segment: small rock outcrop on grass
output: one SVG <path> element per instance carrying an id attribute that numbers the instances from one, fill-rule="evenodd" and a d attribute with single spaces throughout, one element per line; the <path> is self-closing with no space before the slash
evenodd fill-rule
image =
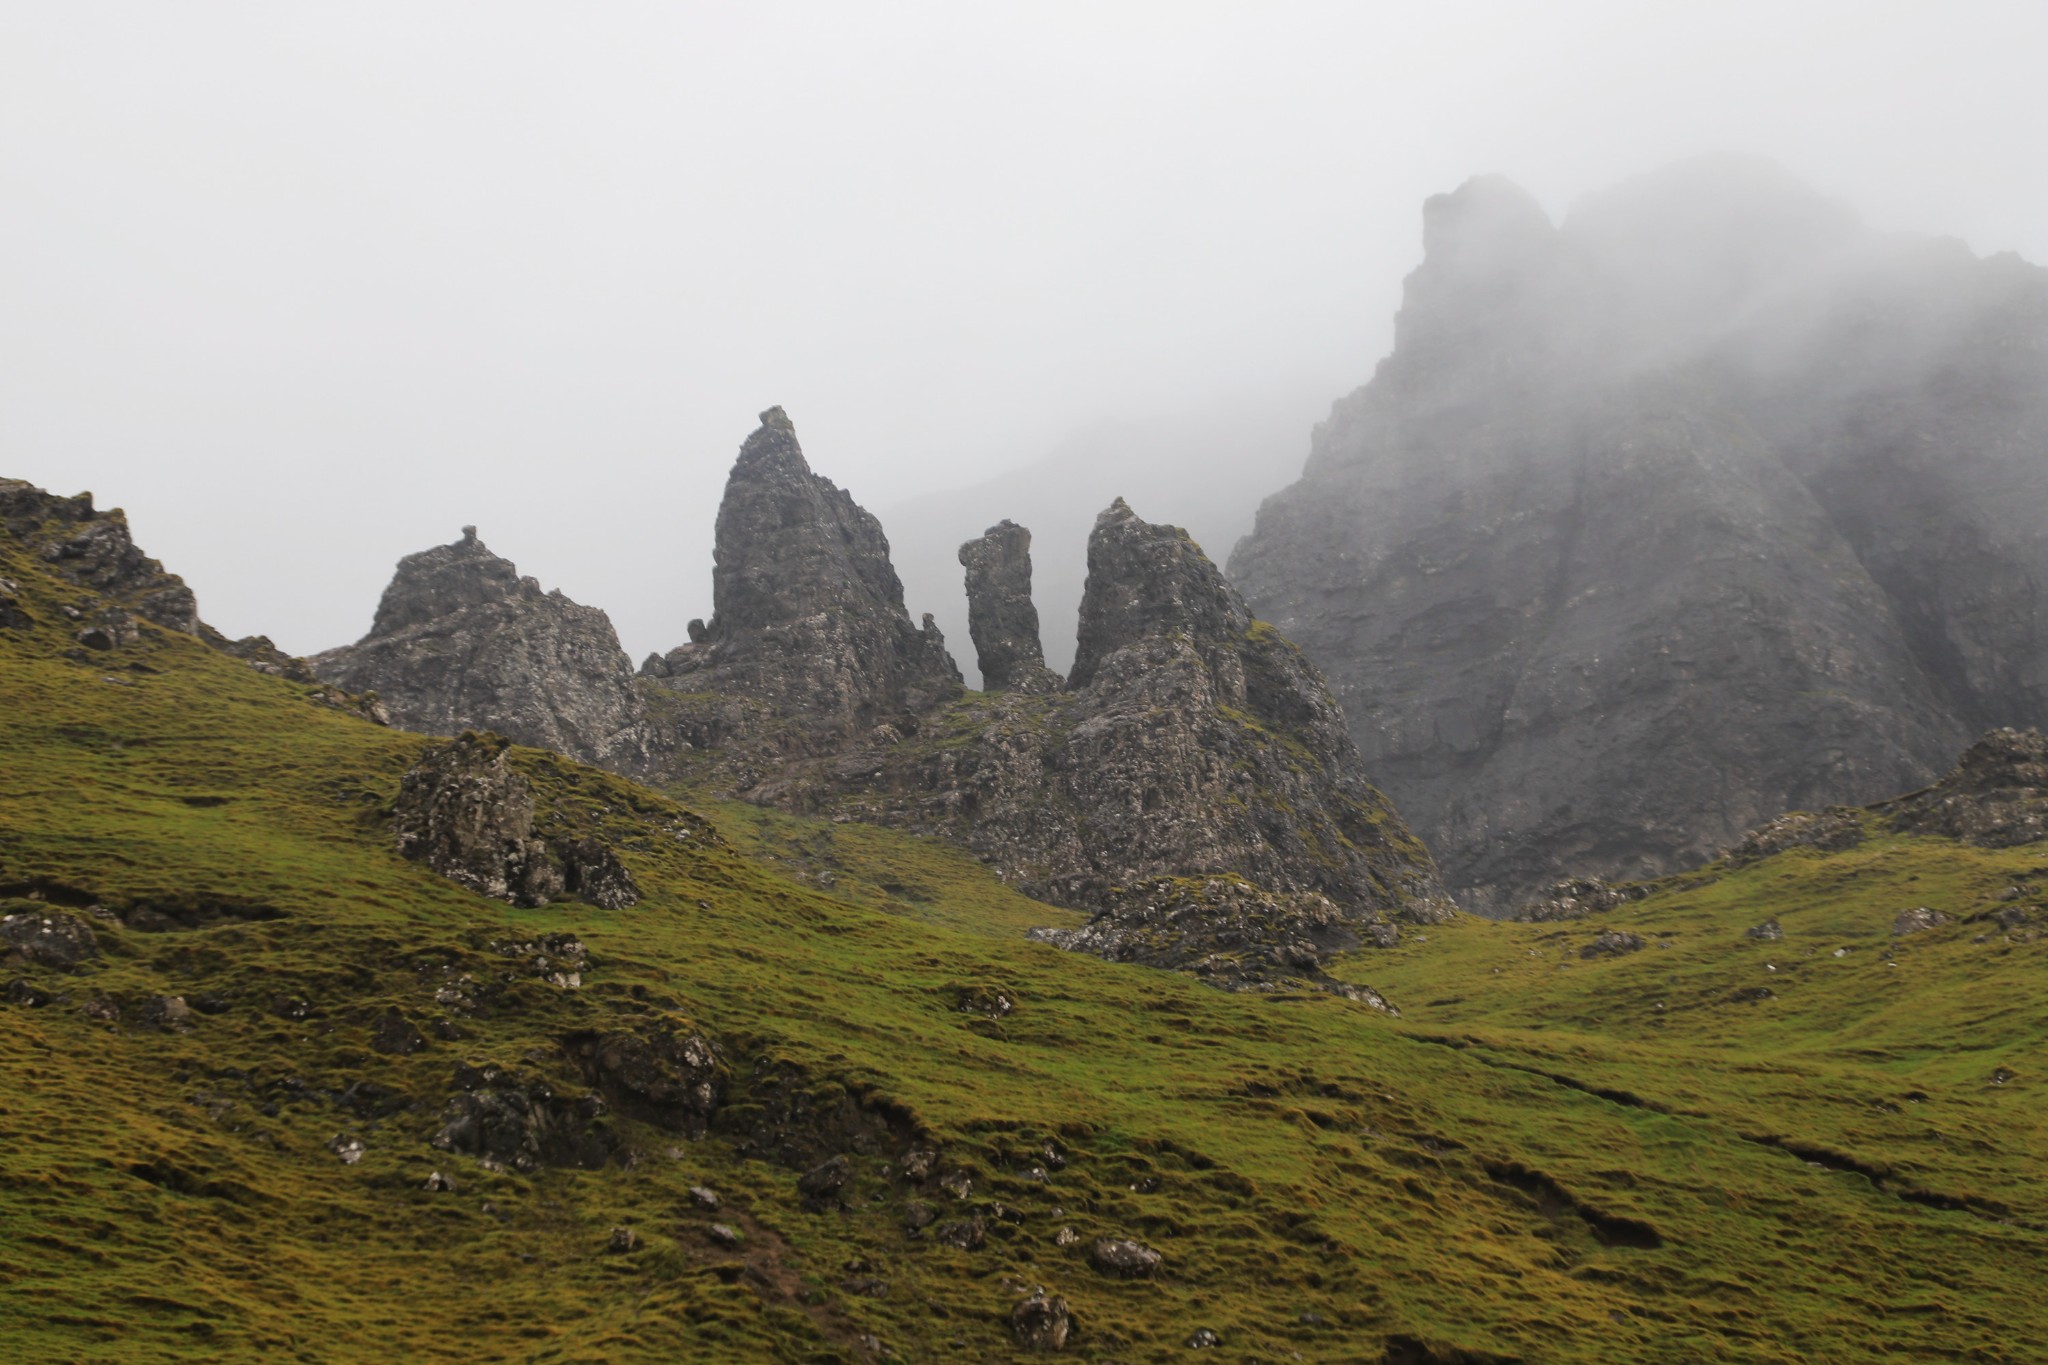
<path id="1" fill-rule="evenodd" d="M 461 540 L 405 557 L 383 595 L 370 632 L 354 645 L 329 650 L 304 661 L 319 678 L 354 692 L 374 692 L 392 719 L 405 728 L 443 736 L 478 727 L 594 763 L 627 769 L 643 757 L 642 704 L 632 685 L 633 669 L 606 614 L 520 576 L 514 564 L 492 553 L 468 526 Z"/>
<path id="2" fill-rule="evenodd" d="M 609 848 L 589 836 L 552 843 L 535 835 L 535 808 L 531 785 L 507 761 L 508 739 L 469 732 L 448 743 L 429 748 L 402 779 L 393 817 L 399 853 L 480 894 L 526 906 L 543 905 L 567 892 L 582 894 L 602 908 L 619 909 L 636 903 L 638 895 L 627 872 Z"/>
<path id="3" fill-rule="evenodd" d="M 1577 878 L 1559 881 L 1549 888 L 1547 898 L 1523 906 L 1513 918 L 1525 922 L 1544 922 L 1572 920 L 1615 909 L 1647 894 L 1644 888 L 1632 885 L 1610 886 L 1600 878 Z"/>
<path id="4" fill-rule="evenodd" d="M 98 941 L 89 925 L 75 916 L 59 912 L 29 910 L 0 917 L 0 960 L 11 964 L 39 966 L 65 972 L 75 971 L 80 965 L 99 956 Z"/>
<path id="5" fill-rule="evenodd" d="M 1894 828 L 1906 833 L 1937 834 L 1990 848 L 2015 846 L 2048 838 L 2048 738 L 2038 729 L 2001 728 L 1984 735 L 1964 753 L 1955 768 L 1929 788 L 1883 805 Z"/>
<path id="6" fill-rule="evenodd" d="M 1028 1352 L 1053 1353 L 1063 1350 L 1073 1329 L 1073 1316 L 1064 1298 L 1036 1290 L 1014 1304 L 1009 1316 L 1010 1333 L 1020 1348 Z"/>
<path id="7" fill-rule="evenodd" d="M 1120 1238 L 1098 1237 L 1092 1245 L 1089 1254 L 1089 1262 L 1100 1273 L 1115 1278 L 1132 1279 L 1153 1277 L 1159 1270 L 1164 1259 L 1159 1252 L 1134 1240 Z"/>
<path id="8" fill-rule="evenodd" d="M 449 1097 L 431 1145 L 446 1151 L 473 1156 L 491 1165 L 527 1172 L 551 1166 L 596 1169 L 607 1164 L 619 1145 L 603 1121 L 607 1108 L 597 1096 L 568 1097 L 559 1094 L 545 1080 L 523 1078 L 495 1066 L 463 1065 L 456 1070 L 457 1092 Z"/>

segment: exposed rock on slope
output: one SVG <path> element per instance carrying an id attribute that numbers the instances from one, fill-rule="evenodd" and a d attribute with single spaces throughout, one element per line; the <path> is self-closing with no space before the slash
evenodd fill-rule
<path id="1" fill-rule="evenodd" d="M 1498 908 L 1534 896 L 1563 873 L 1642 878 L 1700 862 L 1780 810 L 1869 801 L 1925 781 L 1972 732 L 2048 711 L 2048 495 L 2048 274 L 2008 259 L 1978 261 L 1956 246 L 1877 239 L 1836 207 L 1767 169 L 1712 159 L 1682 166 L 1586 204 L 1556 228 L 1527 196 L 1501 180 L 1480 179 L 1425 206 L 1425 260 L 1409 279 L 1392 355 L 1317 430 L 1303 481 L 1270 499 L 1230 565 L 1248 600 L 1328 669 L 1368 763 L 1436 851 L 1459 898 Z"/>
<path id="2" fill-rule="evenodd" d="M 1988 733 L 1968 749 L 1954 768 L 1933 786 L 1884 805 L 1894 827 L 1907 833 L 1944 835 L 1995 849 L 2048 839 L 2048 739 L 2040 731 L 2005 728 Z"/>
<path id="3" fill-rule="evenodd" d="M 637 887 L 614 853 L 593 837 L 548 840 L 535 834 L 535 803 L 530 784 L 507 763 L 508 740 L 467 731 L 452 742 L 430 748 L 403 777 L 394 811 L 394 827 L 399 853 L 480 894 L 525 906 L 543 905 L 569 891 L 609 910 L 629 907 L 638 901 Z"/>
<path id="4" fill-rule="evenodd" d="M 96 510 L 89 492 L 72 498 L 56 497 L 22 480 L 0 479 L 0 530 L 33 546 L 42 560 L 67 579 L 97 595 L 97 610 L 80 613 L 80 620 L 91 620 L 80 634 L 98 631 L 108 644 L 91 643 L 91 647 L 106 648 L 125 628 L 125 616 L 131 613 L 164 628 L 197 635 L 201 628 L 194 596 L 178 575 L 170 574 L 133 544 L 124 512 Z M 16 592 L 0 586 L 0 625 L 8 614 L 26 610 L 9 604 Z"/>
<path id="5" fill-rule="evenodd" d="M 630 767 L 643 757 L 642 707 L 632 685 L 633 671 L 606 613 L 547 591 L 487 548 L 469 527 L 462 540 L 405 557 L 382 598 L 370 633 L 355 645 L 329 650 L 307 661 L 318 677 L 355 692 L 374 691 L 399 726 L 444 736 L 470 728 L 490 729 L 522 742 L 614 767 Z"/>
<path id="6" fill-rule="evenodd" d="M 881 526 L 844 491 L 810 470 L 789 420 L 778 406 L 761 414 L 762 425 L 746 440 L 731 473 L 716 524 L 713 616 L 702 638 L 647 661 L 642 671 L 678 694 L 714 694 L 745 703 L 782 723 L 773 727 L 722 714 L 683 720 L 687 741 L 703 747 L 744 730 L 790 753 L 814 752 L 881 725 L 899 724 L 959 695 L 964 684 L 930 618 L 921 629 L 911 624 Z"/>

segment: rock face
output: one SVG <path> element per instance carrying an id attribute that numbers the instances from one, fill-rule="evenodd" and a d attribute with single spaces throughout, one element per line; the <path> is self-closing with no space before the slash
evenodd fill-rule
<path id="1" fill-rule="evenodd" d="M 1042 692 L 1058 689 L 1060 679 L 1045 666 L 1038 616 L 1031 594 L 1030 531 L 1006 519 L 960 547 L 957 558 L 965 570 L 970 630 L 985 691 Z"/>
<path id="2" fill-rule="evenodd" d="M 134 545 L 123 511 L 96 511 L 89 492 L 72 498 L 56 497 L 21 480 L 0 479 L 0 533 L 29 544 L 46 564 L 99 599 L 86 631 L 100 630 L 106 642 L 87 645 L 92 648 L 111 648 L 123 630 L 133 631 L 124 618 L 129 612 L 166 629 L 197 635 L 201 629 L 194 596 L 184 582 Z M 28 624 L 27 612 L 16 603 L 18 588 L 0 583 L 0 626 Z"/>
<path id="3" fill-rule="evenodd" d="M 551 748 L 586 761 L 627 769 L 644 759 L 643 715 L 630 664 L 605 613 L 549 591 L 489 550 L 468 526 L 462 540 L 405 557 L 382 598 L 371 630 L 360 642 L 317 655 L 307 662 L 319 678 L 354 692 L 374 692 L 397 725 L 424 733 L 450 735 L 469 728 L 487 728 L 529 745 Z"/>
<path id="4" fill-rule="evenodd" d="M 1079 659 L 1066 692 L 1037 697 L 996 696 L 955 706 L 922 743 L 852 751 L 795 779 L 822 778 L 849 813 L 900 824 L 939 824 L 1031 893 L 1060 904 L 1106 910 L 1113 889 L 1151 876 L 1235 875 L 1270 893 L 1323 895 L 1355 922 L 1394 912 L 1430 917 L 1448 910 L 1428 855 L 1368 781 L 1327 687 L 1297 649 L 1252 615 L 1185 532 L 1144 522 L 1120 500 L 1099 517 L 1091 540 Z"/>
<path id="5" fill-rule="evenodd" d="M 1391 356 L 1317 428 L 1303 480 L 1267 501 L 1230 567 L 1247 600 L 1328 669 L 1367 762 L 1436 851 L 1461 902 L 1492 910 L 1536 897 L 1563 874 L 1639 879 L 1700 862 L 1781 810 L 1865 802 L 1924 782 L 1974 731 L 2039 718 L 2048 703 L 2048 503 L 2048 273 L 2009 258 L 1978 260 L 1955 244 L 1886 240 L 1770 168 L 1712 159 L 1676 167 L 1581 205 L 1559 228 L 1513 185 L 1478 179 L 1424 207 L 1425 260 L 1409 279 Z"/>
<path id="6" fill-rule="evenodd" d="M 691 744 L 716 744 L 739 728 L 752 729 L 757 740 L 774 728 L 781 748 L 790 753 L 816 752 L 880 725 L 899 725 L 961 694 L 963 681 L 929 617 L 921 629 L 910 622 L 880 524 L 844 491 L 810 470 L 788 417 L 771 407 L 743 446 L 730 475 L 716 524 L 713 617 L 699 639 L 648 661 L 642 671 L 675 692 L 741 699 L 783 723 L 772 727 L 717 716 L 684 723 Z"/>
<path id="7" fill-rule="evenodd" d="M 2004 728 L 1985 735 L 1965 752 L 1956 767 L 1931 787 L 1884 805 L 1894 828 L 1906 833 L 1943 835 L 1988 847 L 2007 847 L 2048 839 L 2048 738 L 2039 731 Z"/>

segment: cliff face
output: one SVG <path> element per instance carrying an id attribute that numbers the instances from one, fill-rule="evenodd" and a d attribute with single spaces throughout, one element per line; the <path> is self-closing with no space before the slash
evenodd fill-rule
<path id="1" fill-rule="evenodd" d="M 2047 699 L 2048 636 L 2037 603 L 2048 580 L 2048 420 L 2048 273 L 1934 244 L 1888 242 L 1863 232 L 1847 214 L 1767 169 L 1715 161 L 1687 164 L 1584 205 L 1560 229 L 1512 185 L 1482 179 L 1425 206 L 1425 262 L 1410 278 L 1391 356 L 1317 430 L 1303 481 L 1268 500 L 1230 566 L 1247 599 L 1328 669 L 1368 763 L 1435 849 L 1459 898 L 1482 908 L 1523 901 L 1563 873 L 1642 877 L 1699 861 L 1780 810 L 1868 800 L 1924 782 L 1977 729 L 2038 718 Z"/>
<path id="2" fill-rule="evenodd" d="M 370 633 L 354 645 L 329 650 L 307 661 L 319 678 L 355 692 L 375 691 L 396 724 L 425 733 L 451 735 L 477 727 L 596 763 L 629 770 L 645 758 L 642 706 L 632 686 L 633 671 L 606 613 L 540 588 L 466 529 L 462 540 L 405 557 L 382 598 Z"/>

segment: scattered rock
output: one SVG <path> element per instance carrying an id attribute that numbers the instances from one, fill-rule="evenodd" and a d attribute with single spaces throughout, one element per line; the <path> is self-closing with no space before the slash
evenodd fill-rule
<path id="1" fill-rule="evenodd" d="M 428 1192 L 447 1193 L 459 1192 L 457 1182 L 450 1176 L 437 1170 L 428 1176 L 422 1188 Z"/>
<path id="2" fill-rule="evenodd" d="M 717 1211 L 721 1206 L 721 1200 L 715 1191 L 705 1185 L 689 1186 L 688 1193 L 692 1201 L 698 1208 L 710 1211 Z"/>
<path id="3" fill-rule="evenodd" d="M 0 959 L 12 964 L 38 966 L 65 972 L 75 972 L 82 963 L 99 957 L 97 940 L 90 926 L 75 916 L 58 912 L 25 912 L 0 917 Z"/>
<path id="4" fill-rule="evenodd" d="M 573 1098 L 558 1095 L 548 1083 L 537 1079 L 524 1080 L 495 1066 L 458 1066 L 454 1078 L 460 1090 L 445 1103 L 442 1126 L 431 1141 L 438 1149 L 475 1156 L 486 1163 L 528 1172 L 552 1165 L 596 1169 L 605 1165 L 616 1148 L 616 1140 L 600 1122 L 607 1113 L 605 1103 L 595 1095 Z"/>
<path id="5" fill-rule="evenodd" d="M 986 1244 L 986 1223 L 981 1215 L 977 1214 L 965 1219 L 951 1221 L 937 1225 L 932 1232 L 933 1239 L 939 1243 L 963 1251 L 977 1251 Z"/>
<path id="6" fill-rule="evenodd" d="M 1592 959 L 1604 956 L 1618 956 L 1642 950 L 1647 942 L 1639 935 L 1627 931 L 1607 930 L 1599 934 L 1592 943 L 1580 948 L 1581 959 Z"/>
<path id="7" fill-rule="evenodd" d="M 938 1153 L 931 1148 L 915 1147 L 905 1151 L 898 1164 L 905 1178 L 914 1183 L 923 1183 L 930 1175 L 938 1162 Z"/>
<path id="8" fill-rule="evenodd" d="M 1513 918 L 1526 922 L 1548 922 L 1580 919 L 1596 913 L 1603 913 L 1644 897 L 1647 893 L 1645 888 L 1635 885 L 1610 886 L 1600 878 L 1574 878 L 1558 881 L 1550 886 L 1546 898 L 1523 906 Z"/>
<path id="9" fill-rule="evenodd" d="M 361 1160 L 367 1149 L 359 1138 L 346 1134 L 336 1134 L 326 1145 L 328 1150 L 332 1153 L 345 1165 L 355 1165 Z"/>
<path id="10" fill-rule="evenodd" d="M 936 1209 L 929 1203 L 920 1199 L 913 1199 L 905 1202 L 903 1219 L 905 1230 L 913 1234 L 920 1232 L 934 1222 L 937 1216 Z"/>
<path id="11" fill-rule="evenodd" d="M 369 1045 L 377 1052 L 389 1055 L 412 1055 L 427 1044 L 421 1031 L 393 1006 L 377 1017 L 371 1028 Z"/>
<path id="12" fill-rule="evenodd" d="M 1783 932 L 1776 918 L 1772 917 L 1760 924 L 1745 930 L 1745 936 L 1753 940 L 1766 941 L 1777 941 L 1783 938 Z"/>
<path id="13" fill-rule="evenodd" d="M 841 1193 L 851 1178 L 853 1168 L 845 1155 L 834 1155 L 805 1173 L 798 1179 L 797 1187 L 804 1200 L 804 1206 L 814 1211 L 839 1204 Z"/>
<path id="14" fill-rule="evenodd" d="M 1363 926 L 1362 934 L 1365 942 L 1375 948 L 1388 949 L 1398 946 L 1400 935 L 1399 927 L 1391 923 L 1379 922 Z"/>
<path id="15" fill-rule="evenodd" d="M 1163 1259 L 1160 1253 L 1134 1240 L 1099 1237 L 1094 1241 L 1089 1254 L 1090 1264 L 1099 1272 L 1115 1278 L 1149 1278 L 1159 1270 Z"/>
<path id="16" fill-rule="evenodd" d="M 1011 1333 L 1021 1349 L 1031 1352 L 1051 1353 L 1063 1350 L 1074 1327 L 1073 1316 L 1063 1297 L 1048 1295 L 1041 1289 L 1021 1299 L 1012 1309 L 1009 1318 Z"/>
<path id="17" fill-rule="evenodd" d="M 713 1045 L 700 1035 L 671 1028 L 650 1028 L 644 1035 L 621 1032 L 571 1034 L 564 1041 L 565 1051 L 578 1065 L 586 1079 L 613 1109 L 624 1115 L 691 1138 L 702 1137 L 726 1089 L 726 1072 Z"/>
<path id="18" fill-rule="evenodd" d="M 1948 916 L 1937 910 L 1922 906 L 1900 912 L 1892 923 L 1891 932 L 1896 938 L 1926 931 L 1948 922 Z"/>
<path id="19" fill-rule="evenodd" d="M 890 1289 L 890 1282 L 884 1279 L 872 1276 L 854 1276 L 841 1281 L 841 1288 L 846 1293 L 862 1297 L 883 1299 L 888 1296 Z"/>
<path id="20" fill-rule="evenodd" d="M 957 1200 L 966 1200 L 971 1194 L 973 1187 L 973 1180 L 966 1172 L 954 1171 L 943 1175 L 938 1182 L 941 1188 Z"/>
<path id="21" fill-rule="evenodd" d="M 707 1229 L 707 1236 L 716 1244 L 727 1247 L 736 1246 L 743 1240 L 741 1234 L 732 1226 L 722 1223 L 711 1223 Z"/>
<path id="22" fill-rule="evenodd" d="M 1062 1226 L 1055 1235 L 1054 1240 L 1056 1245 L 1060 1247 L 1066 1247 L 1074 1245 L 1081 1240 L 1081 1234 L 1071 1226 Z"/>
<path id="23" fill-rule="evenodd" d="M 191 1028 L 194 1014 L 183 997 L 158 995 L 147 1000 L 141 1009 L 139 1022 L 145 1027 L 167 1032 L 186 1032 Z"/>
<path id="24" fill-rule="evenodd" d="M 6 988 L 6 996 L 10 1003 L 30 1007 L 41 1007 L 52 1003 L 53 997 L 24 978 L 15 978 L 9 982 Z"/>
<path id="25" fill-rule="evenodd" d="M 608 1254 L 625 1254 L 640 1250 L 643 1240 L 633 1228 L 625 1226 L 614 1226 L 609 1231 L 605 1249 Z"/>
<path id="26" fill-rule="evenodd" d="M 1219 1336 L 1213 1330 L 1206 1328 L 1200 1328 L 1190 1335 L 1186 1343 L 1187 1349 L 1202 1349 L 1218 1347 L 1221 1343 Z"/>

